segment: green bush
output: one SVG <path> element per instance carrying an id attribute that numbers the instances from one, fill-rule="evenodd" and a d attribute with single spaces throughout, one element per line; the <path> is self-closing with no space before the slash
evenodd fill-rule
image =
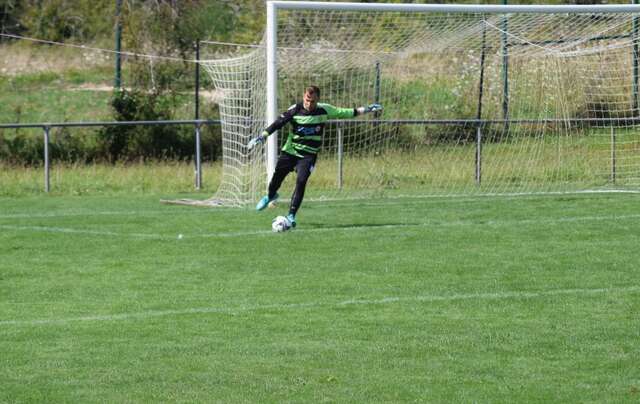
<path id="1" fill-rule="evenodd" d="M 86 163 L 94 161 L 104 160 L 98 153 L 96 138 L 96 129 L 64 128 L 56 128 L 51 132 L 50 147 L 50 153 L 52 161 L 75 162 Z"/>
<path id="2" fill-rule="evenodd" d="M 122 160 L 128 161 L 141 158 L 148 159 L 173 159 L 188 160 L 193 158 L 195 147 L 194 134 L 195 130 L 193 125 L 154 125 L 152 126 L 109 126 L 102 129 L 98 132 L 98 143 L 96 155 L 113 163 Z M 114 119 L 118 121 L 153 121 L 174 119 L 172 112 L 175 108 L 176 98 L 170 93 L 148 93 L 137 90 L 132 91 L 120 90 L 113 93 L 112 106 L 114 110 Z M 221 154 L 221 139 L 219 127 L 204 126 L 201 131 L 201 142 L 203 153 L 203 160 L 216 160 Z M 208 118 L 212 118 L 217 114 L 217 110 L 211 109 L 203 111 L 203 115 Z"/>
<path id="3" fill-rule="evenodd" d="M 109 126 L 99 131 L 100 153 L 113 163 L 121 159 L 128 160 L 140 157 L 178 157 L 181 146 L 178 140 L 178 129 L 166 126 Z M 125 90 L 114 91 L 111 104 L 114 111 L 114 117 L 116 121 L 151 121 L 172 119 L 171 112 L 162 101 L 161 96 L 157 93 L 144 93 L 138 90 L 129 91 Z"/>
<path id="4" fill-rule="evenodd" d="M 43 160 L 44 146 L 42 136 L 34 136 L 32 131 L 14 130 L 0 130 L 0 160 L 13 164 L 32 165 L 40 165 Z"/>

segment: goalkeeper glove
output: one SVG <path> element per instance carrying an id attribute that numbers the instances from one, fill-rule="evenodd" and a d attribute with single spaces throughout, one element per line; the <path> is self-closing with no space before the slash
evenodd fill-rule
<path id="1" fill-rule="evenodd" d="M 361 107 L 357 108 L 358 114 L 361 114 L 373 112 L 377 112 L 382 111 L 383 107 L 379 104 L 375 103 L 369 105 L 365 107 Z"/>
<path id="2" fill-rule="evenodd" d="M 250 140 L 248 144 L 247 145 L 247 149 L 250 151 L 256 146 L 265 142 L 266 138 L 270 135 L 267 131 L 263 131 L 262 134 Z"/>
<path id="3" fill-rule="evenodd" d="M 368 105 L 365 109 L 366 114 L 367 113 L 374 112 L 378 112 L 383 110 L 383 106 L 377 103 L 376 103 Z"/>

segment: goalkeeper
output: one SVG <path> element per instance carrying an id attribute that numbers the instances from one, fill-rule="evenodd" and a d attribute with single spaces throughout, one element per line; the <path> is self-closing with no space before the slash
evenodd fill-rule
<path id="1" fill-rule="evenodd" d="M 296 214 L 301 205 L 304 195 L 307 182 L 315 166 L 318 152 L 321 145 L 324 126 L 329 119 L 339 119 L 350 118 L 366 113 L 382 111 L 382 106 L 378 104 L 372 104 L 366 107 L 350 108 L 338 108 L 328 104 L 319 103 L 320 89 L 316 86 L 310 86 L 305 89 L 302 101 L 291 106 L 287 111 L 283 113 L 257 137 L 251 140 L 247 146 L 249 151 L 259 144 L 264 143 L 269 135 L 280 129 L 288 123 L 292 124 L 286 141 L 282 149 L 276 164 L 275 171 L 268 187 L 268 193 L 258 202 L 256 209 L 260 211 L 266 208 L 270 202 L 275 201 L 279 196 L 277 192 L 287 175 L 295 170 L 297 174 L 295 189 L 292 196 L 287 219 L 291 222 L 292 228 L 296 226 Z"/>

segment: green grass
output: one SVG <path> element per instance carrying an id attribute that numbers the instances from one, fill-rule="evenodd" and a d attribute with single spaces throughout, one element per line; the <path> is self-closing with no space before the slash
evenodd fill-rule
<path id="1" fill-rule="evenodd" d="M 64 122 L 73 121 L 92 121 L 109 120 L 110 114 L 109 106 L 110 92 L 104 92 L 80 90 L 74 91 L 62 89 L 48 89 L 46 90 L 8 94 L 4 97 L 0 97 L 0 102 L 4 102 L 8 108 L 4 109 L 5 113 L 0 117 L 4 123 Z"/>
<path id="2" fill-rule="evenodd" d="M 65 196 L 128 195 L 132 193 L 141 195 L 146 194 L 193 192 L 195 185 L 194 163 L 190 162 L 164 161 L 144 162 L 146 163 L 91 164 L 78 164 L 58 163 L 52 164 L 50 171 L 50 194 L 54 196 Z M 11 165 L 0 164 L 0 197 L 20 197 L 44 194 L 44 168 L 32 166 L 23 167 Z M 201 192 L 206 195 L 212 194 L 217 190 L 221 175 L 221 163 L 202 163 L 202 174 L 203 182 Z"/>
<path id="3" fill-rule="evenodd" d="M 95 66 L 87 69 L 70 68 L 60 72 L 54 71 L 46 71 L 9 76 L 0 76 L 0 123 L 73 122 L 112 121 L 114 113 L 111 104 L 112 93 L 110 89 L 113 84 L 113 68 L 109 66 Z M 193 92 L 185 90 L 176 95 L 175 119 L 193 119 Z M 123 80 L 131 80 L 127 76 Z"/>
<path id="4" fill-rule="evenodd" d="M 639 220 L 637 194 L 613 194 L 484 198 L 413 198 L 349 202 L 307 203 L 299 213 L 299 228 L 283 235 L 270 233 L 270 218 L 285 211 L 283 206 L 259 215 L 251 210 L 194 208 L 160 205 L 157 200 L 178 195 L 132 193 L 128 195 L 3 197 L 0 206 L 0 402 L 595 402 L 637 402 L 640 398 L 640 274 L 638 270 Z"/>
<path id="5" fill-rule="evenodd" d="M 69 70 L 64 73 L 46 72 L 19 75 L 14 77 L 0 77 L 0 102 L 3 106 L 0 110 L 0 123 L 64 122 L 69 121 L 93 121 L 108 120 L 112 114 L 110 105 L 111 91 L 97 91 L 92 87 L 102 87 L 108 84 L 108 72 L 103 69 L 92 69 L 88 70 Z"/>

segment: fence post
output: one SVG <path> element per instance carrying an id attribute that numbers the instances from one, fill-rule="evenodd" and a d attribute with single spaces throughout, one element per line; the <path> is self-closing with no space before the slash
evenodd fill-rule
<path id="1" fill-rule="evenodd" d="M 196 59 L 195 68 L 195 81 L 194 85 L 195 89 L 194 93 L 195 99 L 195 120 L 199 120 L 199 100 L 200 78 L 200 42 L 198 39 L 195 43 L 195 61 Z"/>
<path id="2" fill-rule="evenodd" d="M 116 0 L 116 11 L 115 44 L 115 59 L 116 63 L 115 68 L 115 72 L 114 87 L 117 89 L 121 88 L 122 83 L 121 78 L 121 63 L 122 58 L 121 49 L 122 23 L 121 10 L 122 0 Z"/>
<path id="3" fill-rule="evenodd" d="M 476 134 L 476 166 L 475 177 L 476 185 L 481 185 L 482 169 L 481 171 L 482 163 L 482 125 L 478 123 Z"/>
<path id="4" fill-rule="evenodd" d="M 502 104 L 503 114 L 503 118 L 505 121 L 505 132 L 508 132 L 509 122 L 508 124 L 509 116 L 509 78 L 508 71 L 509 67 L 508 30 L 508 16 L 504 14 L 502 22 L 502 36 L 501 40 L 502 44 L 502 63 L 503 95 Z M 508 2 L 507 0 L 503 0 L 502 4 L 506 6 Z"/>
<path id="5" fill-rule="evenodd" d="M 475 177 L 476 185 L 481 185 L 481 171 L 482 131 L 482 125 L 480 121 L 482 117 L 483 88 L 484 82 L 485 57 L 486 49 L 486 20 L 484 14 L 483 16 L 482 45 L 480 59 L 480 69 L 478 102 L 477 113 L 476 117 L 478 121 L 476 133 L 476 154 L 475 156 L 476 160 Z"/>
<path id="6" fill-rule="evenodd" d="M 381 69 L 381 65 L 379 61 L 378 60 L 375 64 L 375 85 L 374 92 L 375 90 L 374 102 L 376 103 L 380 103 L 380 89 Z"/>
<path id="7" fill-rule="evenodd" d="M 50 192 L 50 161 L 49 150 L 50 126 L 43 126 L 44 132 L 44 184 L 46 193 Z"/>
<path id="8" fill-rule="evenodd" d="M 374 102 L 379 105 L 381 101 L 380 99 L 381 95 L 380 96 L 381 90 L 381 62 L 377 61 L 375 65 L 375 75 Z M 380 118 L 382 111 L 376 111 L 373 115 L 376 120 Z M 375 122 L 374 127 L 376 127 L 379 125 Z"/>
<path id="9" fill-rule="evenodd" d="M 343 183 L 343 138 L 342 123 L 337 123 L 337 134 L 338 148 L 337 152 L 338 164 L 338 172 L 337 181 L 338 189 L 342 191 Z"/>
<path id="10" fill-rule="evenodd" d="M 612 183 L 615 184 L 616 182 L 616 138 L 614 126 L 611 126 L 611 173 L 610 178 Z"/>
<path id="11" fill-rule="evenodd" d="M 202 182 L 201 159 L 201 140 L 200 127 L 201 127 L 200 123 L 196 123 L 195 128 L 195 135 L 196 151 L 195 149 L 196 154 L 195 158 L 196 162 L 195 189 L 200 190 L 202 186 Z"/>

